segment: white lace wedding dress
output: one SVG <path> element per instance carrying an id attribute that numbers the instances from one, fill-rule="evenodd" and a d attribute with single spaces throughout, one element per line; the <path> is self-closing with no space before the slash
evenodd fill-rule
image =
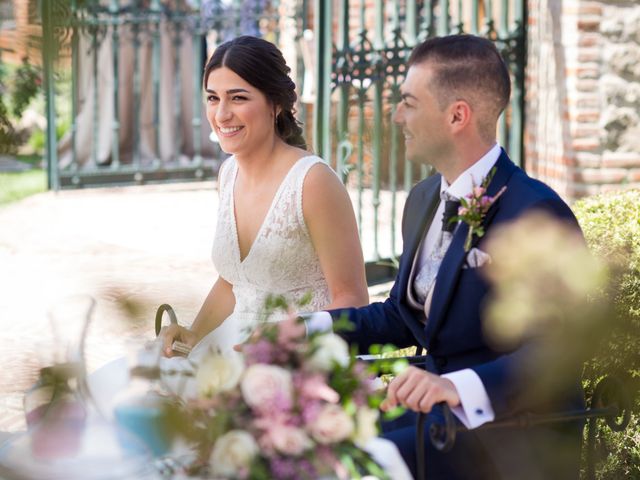
<path id="1" fill-rule="evenodd" d="M 238 170 L 234 157 L 229 158 L 222 166 L 219 176 L 220 202 L 212 255 L 214 264 L 220 276 L 232 285 L 236 303 L 233 313 L 217 328 L 204 337 L 191 353 L 192 358 L 211 348 L 227 349 L 245 340 L 258 323 L 265 320 L 264 313 L 265 302 L 269 295 L 279 295 L 284 297 L 289 305 L 297 311 L 307 312 L 321 310 L 330 303 L 329 289 L 323 274 L 304 219 L 302 210 L 303 182 L 311 167 L 322 160 L 315 156 L 306 156 L 295 163 L 280 184 L 256 237 L 246 257 L 241 259 L 237 233 L 233 193 Z M 267 321 L 278 321 L 284 318 L 285 312 L 279 312 L 269 317 Z M 299 309 L 298 304 L 306 295 L 310 295 L 311 301 Z"/>
<path id="2" fill-rule="evenodd" d="M 265 303 L 270 294 L 284 297 L 290 307 L 301 313 L 323 310 L 330 302 L 328 286 L 323 274 L 304 219 L 302 207 L 303 182 L 311 167 L 322 160 L 318 157 L 310 155 L 299 159 L 290 169 L 278 188 L 256 237 L 246 257 L 241 259 L 237 233 L 233 193 L 239 166 L 232 156 L 221 167 L 218 180 L 220 197 L 217 224 L 212 253 L 213 261 L 220 276 L 232 285 L 236 303 L 232 314 L 217 328 L 205 336 L 193 349 L 187 358 L 177 357 L 160 359 L 164 382 L 171 390 L 188 397 L 196 394 L 194 382 L 181 376 L 181 372 L 193 372 L 204 356 L 211 351 L 224 352 L 245 341 L 259 323 L 264 321 L 275 322 L 285 318 L 286 312 L 276 312 L 267 318 L 265 314 Z M 298 304 L 308 295 L 311 300 L 302 306 Z"/>

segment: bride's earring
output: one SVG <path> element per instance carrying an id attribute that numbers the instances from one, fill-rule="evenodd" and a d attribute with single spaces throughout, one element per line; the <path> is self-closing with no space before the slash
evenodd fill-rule
<path id="1" fill-rule="evenodd" d="M 276 109 L 278 110 L 274 110 L 274 124 L 277 131 L 278 125 L 278 121 L 282 112 L 282 110 Z"/>

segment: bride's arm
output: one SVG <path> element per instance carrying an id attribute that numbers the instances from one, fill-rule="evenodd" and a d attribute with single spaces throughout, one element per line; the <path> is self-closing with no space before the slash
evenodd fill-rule
<path id="1" fill-rule="evenodd" d="M 232 285 L 221 277 L 218 277 L 202 305 L 191 326 L 190 330 L 195 334 L 198 341 L 221 324 L 233 311 L 235 304 L 235 298 L 232 289 Z"/>
<path id="2" fill-rule="evenodd" d="M 303 187 L 303 215 L 330 291 L 331 303 L 323 308 L 328 309 L 363 306 L 369 303 L 363 256 L 353 208 L 346 189 L 332 170 L 324 164 L 317 164 L 311 168 L 305 179 Z"/>
<path id="3" fill-rule="evenodd" d="M 195 335 L 192 346 L 217 327 L 232 313 L 235 305 L 235 298 L 233 293 L 231 284 L 219 276 L 204 301 L 189 330 Z M 218 174 L 218 184 L 219 196 L 222 197 L 220 186 L 225 180 L 230 161 L 227 159 L 221 164 Z"/>
<path id="4" fill-rule="evenodd" d="M 232 285 L 221 277 L 218 278 L 205 299 L 194 321 L 189 329 L 174 324 L 163 329 L 162 333 L 165 355 L 171 357 L 173 354 L 171 347 L 175 339 L 192 347 L 197 343 L 207 334 L 219 326 L 233 311 L 235 304 L 235 298 L 232 289 Z"/>

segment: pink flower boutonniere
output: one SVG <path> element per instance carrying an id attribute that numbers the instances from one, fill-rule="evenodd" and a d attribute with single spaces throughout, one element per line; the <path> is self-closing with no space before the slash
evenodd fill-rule
<path id="1" fill-rule="evenodd" d="M 484 179 L 480 186 L 474 186 L 471 193 L 460 199 L 461 204 L 458 211 L 458 215 L 449 221 L 456 222 L 460 221 L 468 224 L 469 228 L 464 247 L 465 252 L 469 252 L 474 236 L 481 238 L 485 233 L 482 222 L 491 206 L 503 193 L 506 189 L 506 185 L 502 187 L 494 197 L 486 195 L 487 188 L 496 170 L 495 166 Z"/>

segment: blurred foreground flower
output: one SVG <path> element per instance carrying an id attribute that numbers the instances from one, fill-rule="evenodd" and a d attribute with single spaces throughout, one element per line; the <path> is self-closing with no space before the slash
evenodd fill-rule
<path id="1" fill-rule="evenodd" d="M 201 398 L 185 403 L 176 398 L 176 428 L 184 424 L 183 436 L 199 450 L 199 458 L 194 467 L 198 475 L 229 479 L 314 479 L 323 477 L 358 478 L 367 473 L 386 479 L 383 471 L 361 447 L 377 434 L 377 409 L 381 399 L 374 386 L 375 368 L 356 361 L 344 340 L 332 333 L 313 333 L 307 339 L 305 327 L 293 318 L 285 322 L 265 323 L 259 336 L 255 336 L 244 346 L 242 354 L 212 352 L 200 365 L 196 374 Z"/>
<path id="2" fill-rule="evenodd" d="M 208 355 L 202 362 L 196 374 L 196 380 L 198 387 L 198 392 L 203 396 L 215 394 L 233 389 L 237 386 L 244 371 L 244 360 L 242 356 L 236 352 L 231 351 L 223 355 Z"/>
<path id="3" fill-rule="evenodd" d="M 494 261 L 486 266 L 486 274 L 493 286 L 493 294 L 487 309 L 485 333 L 497 350 L 511 350 L 524 340 L 538 335 L 575 333 L 591 327 L 593 322 L 601 319 L 602 310 L 607 308 L 606 291 L 609 278 L 609 271 L 606 265 L 589 252 L 579 231 L 573 226 L 560 222 L 546 214 L 537 212 L 528 215 L 510 224 L 494 229 L 484 245 Z"/>
<path id="4" fill-rule="evenodd" d="M 234 477 L 241 473 L 248 474 L 249 466 L 258 452 L 258 446 L 252 435 L 245 431 L 239 430 L 232 430 L 220 437 L 216 443 L 212 452 L 210 462 L 213 472 L 218 475 Z"/>

